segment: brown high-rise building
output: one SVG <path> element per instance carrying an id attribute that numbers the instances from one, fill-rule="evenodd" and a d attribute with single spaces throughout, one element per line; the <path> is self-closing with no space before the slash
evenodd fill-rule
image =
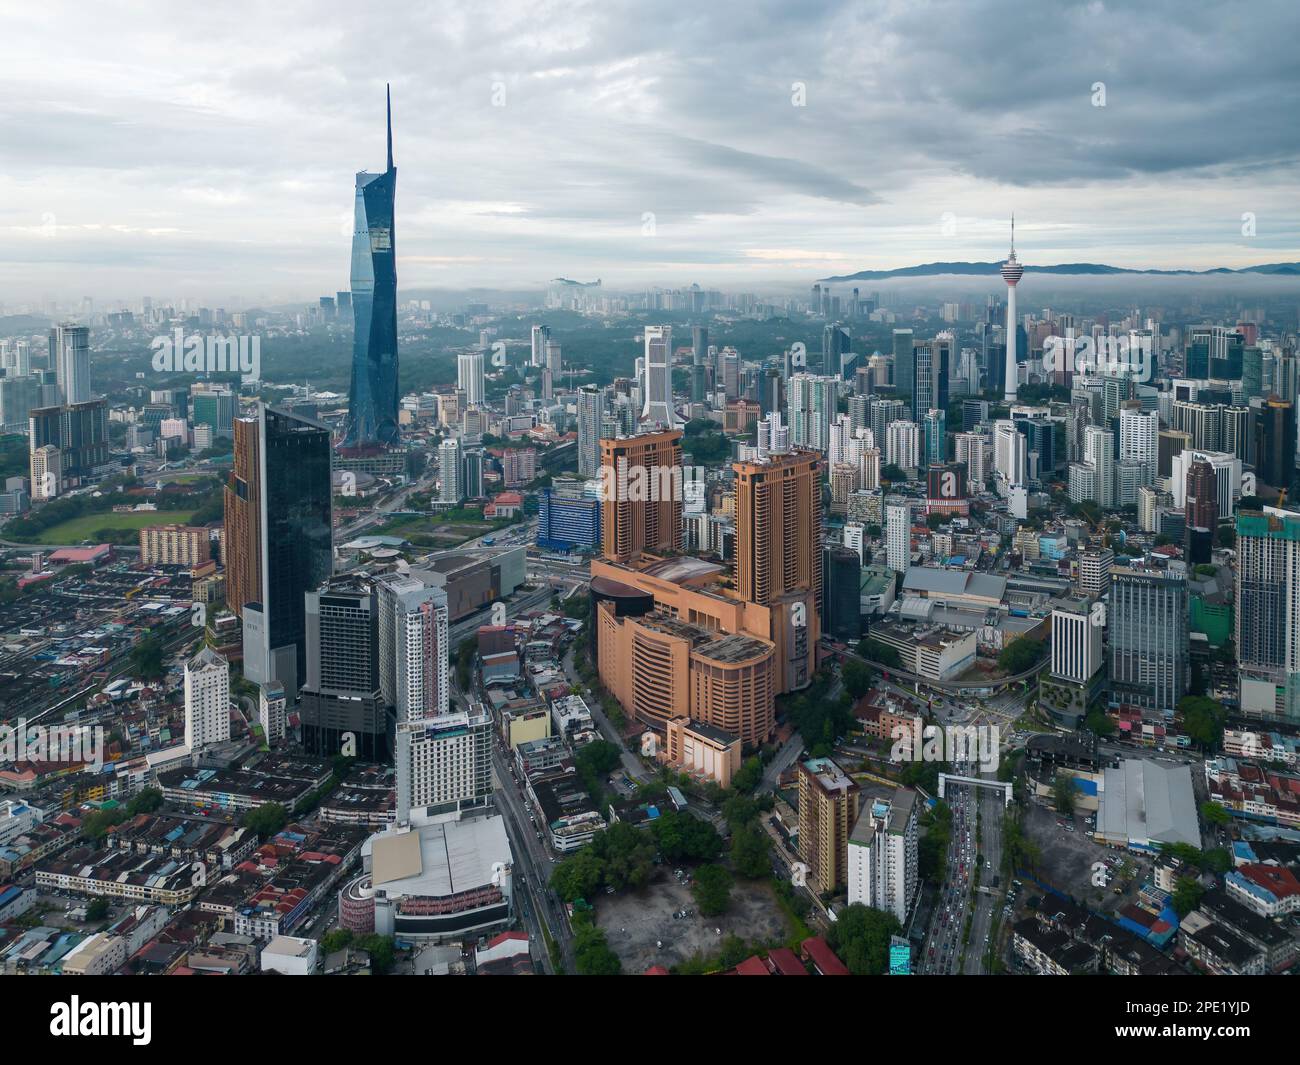
<path id="1" fill-rule="evenodd" d="M 822 515 L 819 452 L 797 450 L 785 453 L 772 453 L 766 461 L 735 462 L 737 547 L 736 590 L 744 600 L 766 606 L 790 592 L 815 591 L 820 601 L 820 561 L 822 545 Z"/>
<path id="2" fill-rule="evenodd" d="M 766 458 L 732 464 L 736 475 L 736 593 L 742 600 L 772 609 L 770 638 L 777 645 L 781 692 L 801 688 L 810 682 L 815 666 L 822 600 L 822 560 L 823 538 L 820 469 L 821 455 L 816 451 L 798 449 L 786 452 L 770 452 Z"/>
<path id="3" fill-rule="evenodd" d="M 1214 533 L 1218 523 L 1218 492 L 1216 471 L 1209 461 L 1199 459 L 1191 463 L 1186 476 L 1185 526 L 1189 529 L 1204 529 Z"/>
<path id="4" fill-rule="evenodd" d="M 684 549 L 681 430 L 667 430 L 626 437 L 600 440 L 601 480 L 604 497 L 602 513 L 602 548 L 605 560 L 628 563 L 644 553 L 655 554 L 680 552 Z"/>
<path id="5" fill-rule="evenodd" d="M 858 785 L 830 758 L 819 758 L 800 763 L 798 770 L 799 834 L 799 853 L 808 866 L 807 875 L 808 887 L 817 894 L 833 893 L 846 883 L 848 839 L 856 821 Z"/>
<path id="6" fill-rule="evenodd" d="M 224 491 L 224 521 L 225 547 L 223 558 L 226 574 L 226 602 L 231 612 L 242 618 L 244 604 L 261 601 L 260 501 L 260 468 L 259 426 L 257 418 L 235 418 L 233 425 L 234 444 L 232 470 Z"/>
<path id="7" fill-rule="evenodd" d="M 1170 429 L 1159 431 L 1157 437 L 1157 476 L 1161 478 L 1169 478 L 1172 474 L 1172 459 L 1186 449 L 1190 449 L 1193 445 L 1192 433 L 1181 430 Z"/>

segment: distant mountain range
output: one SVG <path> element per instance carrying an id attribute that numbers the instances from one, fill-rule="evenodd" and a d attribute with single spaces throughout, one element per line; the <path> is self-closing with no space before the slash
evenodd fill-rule
<path id="1" fill-rule="evenodd" d="M 1252 266 L 1238 269 L 1220 267 L 1204 270 L 1166 270 L 1125 268 L 1093 263 L 1072 263 L 1052 265 L 1024 265 L 1025 273 L 1104 276 L 1115 275 L 1183 276 L 1238 275 L 1265 275 L 1300 276 L 1300 263 L 1290 262 Z M 949 275 L 984 276 L 999 276 L 1002 262 L 936 262 L 890 270 L 866 270 L 851 274 L 822 278 L 822 282 L 876 281 L 898 278 L 910 278 Z"/>

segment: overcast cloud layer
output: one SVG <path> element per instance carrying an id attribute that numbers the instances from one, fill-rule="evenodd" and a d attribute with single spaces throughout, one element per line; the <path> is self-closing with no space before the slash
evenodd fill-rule
<path id="1" fill-rule="evenodd" d="M 1139 267 L 1198 268 L 1300 260 L 1298 5 L 1292 0 L 1226 5 L 1219 0 L 1145 0 L 1141 3 L 865 2 L 516 2 L 97 5 L 4 2 L 0 40 L 0 299 L 8 308 L 43 295 L 137 300 L 141 295 L 258 300 L 306 299 L 347 286 L 354 171 L 383 168 L 383 83 L 393 82 L 398 198 L 399 281 L 403 288 L 541 285 L 551 277 L 603 278 L 608 286 L 699 283 L 772 292 L 826 275 L 939 260 L 992 260 L 1006 253 L 1006 216 L 1014 209 L 1022 259 L 1039 263 L 1087 261 Z M 1255 216 L 1255 236 L 1242 236 L 1244 213 Z M 801 82 L 807 106 L 792 106 Z"/>

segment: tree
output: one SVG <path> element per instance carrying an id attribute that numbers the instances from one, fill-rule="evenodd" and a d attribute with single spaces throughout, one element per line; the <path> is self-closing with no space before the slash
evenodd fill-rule
<path id="1" fill-rule="evenodd" d="M 1046 652 L 1046 642 L 1026 637 L 1020 637 L 1004 647 L 998 658 L 998 667 L 1006 673 L 1014 675 L 1026 671 L 1038 663 Z"/>
<path id="2" fill-rule="evenodd" d="M 593 802 L 600 808 L 605 807 L 605 778 L 620 763 L 620 750 L 615 744 L 604 740 L 597 740 L 580 749 L 574 759 L 575 770 L 579 779 Z"/>
<path id="3" fill-rule="evenodd" d="M 710 823 L 690 815 L 671 811 L 663 813 L 652 823 L 651 830 L 658 844 L 660 853 L 672 862 L 713 860 L 721 854 L 724 845 L 721 837 Z"/>
<path id="4" fill-rule="evenodd" d="M 1232 819 L 1230 812 L 1223 806 L 1216 802 L 1209 801 L 1201 804 L 1200 810 L 1201 815 L 1207 824 L 1222 826 L 1229 824 Z"/>
<path id="5" fill-rule="evenodd" d="M 767 876 L 771 872 L 770 853 L 770 837 L 757 825 L 751 823 L 733 831 L 730 849 L 730 856 L 732 865 L 740 875 L 749 879 L 756 879 Z"/>
<path id="6" fill-rule="evenodd" d="M 882 975 L 887 971 L 890 937 L 901 933 L 901 925 L 891 913 L 856 903 L 840 911 L 837 920 L 831 924 L 827 934 L 827 942 L 854 975 Z"/>
<path id="7" fill-rule="evenodd" d="M 762 779 L 762 763 L 758 757 L 752 756 L 742 763 L 741 769 L 734 774 L 732 781 L 732 786 L 737 792 L 744 793 L 752 792 Z"/>
<path id="8" fill-rule="evenodd" d="M 1073 815 L 1077 791 L 1077 785 L 1075 779 L 1071 776 L 1058 770 L 1055 775 L 1053 786 L 1053 792 L 1055 807 L 1058 813 L 1065 815 Z"/>
<path id="9" fill-rule="evenodd" d="M 163 792 L 157 788 L 145 788 L 130 800 L 126 807 L 128 816 L 133 817 L 141 813 L 151 813 L 158 809 L 163 803 Z"/>
<path id="10" fill-rule="evenodd" d="M 126 812 L 120 808 L 108 810 L 98 810 L 86 816 L 82 822 L 82 831 L 86 838 L 97 842 L 103 839 L 110 829 L 126 819 Z"/>
<path id="11" fill-rule="evenodd" d="M 619 975 L 621 971 L 621 963 L 618 957 L 608 945 L 604 932 L 593 923 L 589 914 L 584 914 L 574 921 L 575 932 L 574 943 L 575 964 L 579 975 Z"/>
<path id="12" fill-rule="evenodd" d="M 952 810 L 943 800 L 938 800 L 935 806 L 922 815 L 922 826 L 926 829 L 918 844 L 918 873 L 924 881 L 940 886 L 946 877 L 946 858 L 951 838 Z"/>
<path id="13" fill-rule="evenodd" d="M 769 808 L 773 802 L 771 795 L 756 799 L 746 794 L 732 794 L 723 801 L 721 808 L 722 814 L 732 832 L 756 820 L 765 807 Z"/>
<path id="14" fill-rule="evenodd" d="M 847 659 L 843 665 L 842 678 L 845 688 L 855 700 L 859 699 L 870 690 L 872 682 L 872 673 L 870 667 L 856 659 Z"/>
<path id="15" fill-rule="evenodd" d="M 861 657 L 870 661 L 889 668 L 896 669 L 901 668 L 901 657 L 896 649 L 871 638 L 864 638 L 858 645 L 857 652 Z"/>
<path id="16" fill-rule="evenodd" d="M 1175 911 L 1181 919 L 1197 907 L 1206 891 L 1196 879 L 1189 877 L 1178 877 L 1175 883 L 1175 889 L 1173 893 L 1171 902 Z"/>
<path id="17" fill-rule="evenodd" d="M 164 672 L 163 645 L 156 635 L 150 634 L 145 636 L 132 647 L 128 657 L 129 667 L 134 678 L 141 680 L 150 680 L 162 677 Z"/>
<path id="18" fill-rule="evenodd" d="M 1084 720 L 1084 727 L 1098 737 L 1105 738 L 1113 734 L 1115 730 L 1115 725 L 1108 715 L 1099 707 L 1094 707 L 1087 714 Z"/>
<path id="19" fill-rule="evenodd" d="M 1184 730 L 1189 737 L 1204 749 L 1216 748 L 1222 743 L 1223 730 L 1227 717 L 1227 713 L 1223 706 L 1212 699 L 1204 696 L 1189 695 L 1180 699 L 1177 705 L 1177 712 L 1182 718 Z"/>
<path id="20" fill-rule="evenodd" d="M 618 892 L 627 888 L 639 889 L 647 883 L 653 870 L 656 845 L 651 834 L 619 820 L 598 834 L 590 849 L 604 862 L 604 884 Z"/>
<path id="21" fill-rule="evenodd" d="M 278 803 L 267 803 L 245 813 L 241 822 L 244 827 L 255 833 L 264 840 L 278 833 L 288 821 L 288 812 L 284 806 Z"/>
<path id="22" fill-rule="evenodd" d="M 100 921 L 106 919 L 109 915 L 111 910 L 109 901 L 105 898 L 101 897 L 97 897 L 88 904 L 86 912 L 88 921 Z"/>
<path id="23" fill-rule="evenodd" d="M 702 915 L 707 916 L 715 916 L 726 912 L 730 904 L 730 894 L 733 883 L 732 875 L 721 865 L 704 865 L 697 870 L 692 885 L 692 892 Z"/>
<path id="24" fill-rule="evenodd" d="M 551 886 L 565 902 L 592 898 L 604 883 L 605 873 L 604 863 L 590 848 L 586 848 L 565 859 L 556 865 L 551 878 Z"/>
<path id="25" fill-rule="evenodd" d="M 394 939 L 376 934 L 360 936 L 356 941 L 357 947 L 369 954 L 372 972 L 378 975 L 385 975 L 391 970 L 394 963 L 395 949 Z"/>
<path id="26" fill-rule="evenodd" d="M 323 953 L 328 954 L 346 948 L 353 942 L 354 934 L 349 929 L 338 928 L 330 931 L 324 935 L 320 941 L 320 948 Z"/>

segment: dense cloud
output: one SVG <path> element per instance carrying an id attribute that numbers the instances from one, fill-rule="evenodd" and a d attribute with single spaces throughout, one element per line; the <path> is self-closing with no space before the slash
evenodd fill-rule
<path id="1" fill-rule="evenodd" d="M 1025 259 L 1191 268 L 1300 259 L 1295 161 L 1300 149 L 1293 50 L 1300 21 L 1292 0 L 1241 5 L 1175 0 L 1135 3 L 964 2 L 635 4 L 603 2 L 178 5 L 159 18 L 129 6 L 46 3 L 9 11 L 0 45 L 0 298 L 11 304 L 38 295 L 308 297 L 346 285 L 353 172 L 383 166 L 383 82 L 393 82 L 396 133 L 399 271 L 403 287 L 538 284 L 553 276 L 603 276 L 608 283 L 741 284 L 767 292 L 817 276 L 941 259 L 993 259 L 1005 251 L 1005 216 L 1015 209 Z M 1241 216 L 1256 216 L 1256 236 L 1243 238 Z"/>

